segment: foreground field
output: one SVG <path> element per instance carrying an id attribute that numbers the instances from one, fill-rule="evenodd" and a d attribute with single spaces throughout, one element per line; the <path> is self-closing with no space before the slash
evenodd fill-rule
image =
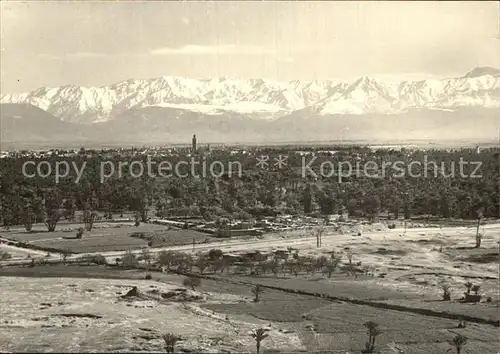
<path id="1" fill-rule="evenodd" d="M 74 253 L 95 253 L 113 251 L 122 251 L 147 247 L 151 239 L 151 247 L 162 247 L 192 244 L 193 240 L 197 243 L 209 242 L 216 239 L 206 234 L 191 230 L 171 229 L 165 226 L 150 224 L 142 224 L 136 227 L 130 223 L 98 223 L 90 232 L 86 231 L 82 239 L 74 239 L 77 230 L 83 224 L 61 224 L 55 232 L 47 232 L 43 225 L 36 225 L 31 233 L 21 228 L 14 228 L 8 231 L 0 231 L 0 237 L 11 240 L 26 242 L 35 247 L 59 250 Z M 144 234 L 144 238 L 133 237 L 134 234 Z"/>
<path id="2" fill-rule="evenodd" d="M 125 303 L 118 297 L 135 285 L 146 294 L 155 286 L 162 292 L 182 285 L 183 278 L 174 274 L 152 273 L 153 281 L 144 281 L 145 272 L 101 266 L 55 265 L 23 267 L 6 266 L 0 269 L 0 284 L 1 312 L 6 313 L 0 340 L 0 349 L 13 351 L 44 350 L 161 351 L 161 333 L 172 332 L 183 336 L 178 349 L 187 350 L 248 352 L 254 350 L 254 343 L 249 333 L 252 328 L 272 326 L 271 336 L 263 342 L 263 352 L 325 350 L 331 352 L 359 354 L 367 338 L 363 322 L 374 321 L 380 324 L 383 333 L 377 338 L 378 353 L 443 354 L 452 348 L 448 341 L 460 333 L 468 338 L 466 349 L 469 354 L 498 354 L 498 322 L 500 318 L 498 284 L 498 247 L 500 224 L 485 225 L 482 248 L 473 248 L 475 229 L 470 227 L 452 227 L 373 231 L 356 235 L 325 232 L 321 248 L 317 248 L 315 237 L 283 234 L 252 240 L 230 240 L 196 247 L 196 251 L 208 251 L 213 248 L 235 254 L 256 250 L 263 252 L 292 247 L 302 256 L 329 256 L 332 251 L 341 256 L 340 264 L 330 278 L 321 272 L 309 273 L 303 270 L 294 275 L 289 272 L 250 274 L 249 268 L 240 273 L 237 266 L 227 268 L 223 274 L 207 270 L 197 291 L 203 298 L 197 301 L 169 302 L 156 299 L 131 299 Z M 479 286 L 480 303 L 462 303 L 462 299 L 467 281 Z M 365 267 L 371 272 L 355 276 L 343 270 L 350 263 Z M 167 249 L 194 254 L 190 244 L 183 246 L 150 248 L 152 253 Z M 265 287 L 260 302 L 253 302 L 251 288 L 259 284 Z M 442 301 L 442 284 L 451 288 L 451 301 Z M 100 252 L 111 262 L 123 253 L 115 251 Z M 464 319 L 467 323 L 465 328 L 457 327 Z M 295 294 L 291 291 L 300 291 L 311 296 Z M 34 343 L 33 348 L 19 343 Z M 109 227 L 94 232 L 110 231 Z M 105 278 L 109 280 L 93 280 L 89 278 Z"/>
<path id="3" fill-rule="evenodd" d="M 442 285 L 449 285 L 452 292 L 452 299 L 460 299 L 466 289 L 464 283 L 471 282 L 479 287 L 485 301 L 489 296 L 494 303 L 499 301 L 498 287 L 499 275 L 498 271 L 500 231 L 500 224 L 492 224 L 481 230 L 484 234 L 481 248 L 474 249 L 475 227 L 457 227 L 410 229 L 405 232 L 401 229 L 364 233 L 360 236 L 330 232 L 324 234 L 321 248 L 316 248 L 316 237 L 289 238 L 285 233 L 280 240 L 257 240 L 252 243 L 221 243 L 216 246 L 226 252 L 241 253 L 256 250 L 263 252 L 270 252 L 278 249 L 285 250 L 289 247 L 295 248 L 300 256 L 322 256 L 330 257 L 332 250 L 342 258 L 339 268 L 347 265 L 351 262 L 373 273 L 373 277 L 359 277 L 351 280 L 360 284 L 369 284 L 372 288 L 399 294 L 403 297 L 425 300 L 440 300 L 442 293 Z M 307 280 L 310 287 L 317 282 L 333 288 L 338 280 L 328 278 L 319 274 L 309 274 L 302 272 L 297 276 L 285 275 L 286 278 Z M 355 278 L 337 270 L 341 279 Z M 367 293 L 361 289 L 357 290 L 357 297 L 364 297 Z M 267 274 L 270 283 L 276 281 L 272 274 Z M 207 246 L 206 251 L 213 247 Z"/>
<path id="4" fill-rule="evenodd" d="M 228 319 L 223 315 L 218 315 L 203 309 L 199 304 L 246 301 L 241 296 L 207 292 L 192 292 L 203 299 L 197 302 L 183 301 L 169 301 L 153 297 L 121 299 L 120 296 L 126 294 L 134 285 L 146 294 L 156 290 L 161 293 L 171 291 L 179 287 L 175 284 L 161 284 L 152 281 L 81 279 L 59 278 L 55 283 L 53 279 L 43 279 L 2 277 L 0 291 L 3 320 L 0 333 L 0 351 L 27 352 L 54 351 L 66 352 L 73 351 L 163 351 L 163 342 L 160 335 L 168 332 L 182 336 L 183 340 L 178 345 L 178 349 L 195 351 L 212 352 L 223 349 L 227 351 L 250 351 L 254 346 L 250 333 L 253 328 L 266 325 L 268 323 L 251 318 L 248 322 Z M 267 348 L 300 349 L 302 344 L 295 333 L 284 334 L 277 329 L 273 329 L 266 344 Z"/>
<path id="5" fill-rule="evenodd" d="M 254 303 L 250 286 L 203 279 L 202 284 L 189 295 L 201 297 L 194 301 L 185 298 L 181 301 L 158 299 L 149 295 L 145 297 L 119 298 L 136 285 L 142 294 L 169 292 L 181 287 L 182 277 L 170 274 L 153 273 L 153 281 L 140 280 L 146 273 L 137 271 L 122 271 L 103 267 L 61 266 L 10 269 L 20 274 L 38 278 L 7 277 L 9 269 L 0 270 L 0 291 L 3 320 L 0 336 L 0 350 L 9 351 L 162 351 L 161 333 L 169 332 L 183 336 L 177 347 L 178 351 L 228 352 L 251 352 L 255 350 L 250 330 L 261 327 L 270 328 L 269 336 L 262 344 L 263 353 L 299 351 L 327 351 L 333 353 L 360 353 L 366 339 L 366 330 L 362 324 L 371 320 L 380 324 L 383 333 L 377 338 L 378 353 L 442 354 L 452 347 L 447 342 L 459 333 L 469 338 L 467 351 L 474 354 L 495 354 L 498 348 L 498 327 L 468 322 L 466 328 L 457 328 L 458 320 L 421 315 L 409 312 L 375 308 L 341 301 L 332 301 L 315 297 L 292 294 L 266 288 L 258 303 Z M 337 287 L 350 288 L 346 280 Z M 75 278 L 63 278 L 65 273 Z M 109 279 L 90 279 L 101 276 Z M 366 291 L 375 290 L 367 286 Z"/>

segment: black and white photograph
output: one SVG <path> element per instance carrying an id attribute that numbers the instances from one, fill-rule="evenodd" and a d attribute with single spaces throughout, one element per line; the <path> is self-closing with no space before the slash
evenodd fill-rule
<path id="1" fill-rule="evenodd" d="M 193 353 L 500 354 L 500 2 L 494 1 L 215 1 L 0 0 L 0 353 Z"/>

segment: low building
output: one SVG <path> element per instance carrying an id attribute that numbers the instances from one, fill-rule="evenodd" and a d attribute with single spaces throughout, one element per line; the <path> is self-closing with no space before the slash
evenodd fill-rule
<path id="1" fill-rule="evenodd" d="M 252 229 L 218 229 L 217 236 L 220 237 L 227 237 L 246 236 L 256 236 L 260 234 L 259 230 L 254 228 L 250 228 Z"/>
<path id="2" fill-rule="evenodd" d="M 254 262 L 259 262 L 264 261 L 268 259 L 268 254 L 264 253 L 262 253 L 259 251 L 254 251 L 252 252 L 247 252 L 241 255 L 242 257 L 245 261 Z"/>
<path id="3" fill-rule="evenodd" d="M 284 259 L 286 260 L 289 256 L 289 252 L 286 250 L 277 250 L 275 251 L 274 252 L 274 256 L 279 259 Z"/>
<path id="4" fill-rule="evenodd" d="M 254 227 L 254 222 L 252 221 L 243 221 L 237 224 L 239 229 L 250 229 Z"/>
<path id="5" fill-rule="evenodd" d="M 338 221 L 343 222 L 348 221 L 348 214 L 347 210 L 342 210 L 342 211 L 336 214 L 327 215 L 326 218 L 328 221 L 333 222 Z"/>
<path id="6" fill-rule="evenodd" d="M 226 263 L 230 263 L 230 264 L 238 262 L 243 262 L 244 260 L 244 258 L 242 256 L 230 254 L 223 254 L 222 258 Z"/>

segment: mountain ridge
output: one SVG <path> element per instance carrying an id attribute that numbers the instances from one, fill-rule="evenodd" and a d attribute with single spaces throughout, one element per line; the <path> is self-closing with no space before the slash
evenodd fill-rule
<path id="1" fill-rule="evenodd" d="M 274 119 L 308 108 L 319 115 L 346 114 L 356 115 L 369 114 L 400 114 L 409 109 L 418 108 L 455 110 L 459 107 L 500 107 L 500 69 L 481 67 L 472 70 L 462 77 L 437 80 L 402 81 L 398 83 L 388 83 L 371 77 L 362 77 L 353 82 L 330 80 L 293 80 L 286 82 L 262 79 L 240 79 L 222 78 L 202 80 L 170 76 L 141 80 L 131 79 L 108 85 L 96 87 L 73 86 L 69 85 L 52 88 L 43 87 L 25 94 L 0 94 L 0 103 L 30 104 L 43 110 L 66 122 L 84 124 L 110 121 L 118 118 L 130 110 L 151 107 L 165 107 L 213 115 L 223 115 L 227 113 L 242 114 L 258 114 L 259 118 Z"/>
<path id="2" fill-rule="evenodd" d="M 94 89 L 77 86 L 64 86 L 56 88 L 41 88 L 27 94 L 0 96 L 0 142 L 12 146 L 81 146 L 142 144 L 147 145 L 189 142 L 193 133 L 198 135 L 201 141 L 260 143 L 309 140 L 313 141 L 352 140 L 374 141 L 411 140 L 450 140 L 489 141 L 498 140 L 500 96 L 500 69 L 476 68 L 462 77 L 436 80 L 403 81 L 391 84 L 375 78 L 362 77 L 352 82 L 330 80 L 292 81 L 285 83 L 262 79 L 243 80 L 225 79 L 201 80 L 167 77 L 145 80 L 128 80 Z"/>

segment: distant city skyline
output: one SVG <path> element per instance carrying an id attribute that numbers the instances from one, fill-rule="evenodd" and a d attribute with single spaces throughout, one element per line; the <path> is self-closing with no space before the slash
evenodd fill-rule
<path id="1" fill-rule="evenodd" d="M 29 92 L 43 86 L 51 87 L 69 85 L 102 86 L 130 79 L 147 79 L 162 76 L 176 76 L 203 79 L 219 77 L 266 78 L 279 81 L 326 79 L 352 80 L 364 75 L 391 80 L 410 80 L 461 76 L 477 66 L 499 66 L 499 2 L 239 2 L 25 2 L 1 1 L 1 93 Z"/>

